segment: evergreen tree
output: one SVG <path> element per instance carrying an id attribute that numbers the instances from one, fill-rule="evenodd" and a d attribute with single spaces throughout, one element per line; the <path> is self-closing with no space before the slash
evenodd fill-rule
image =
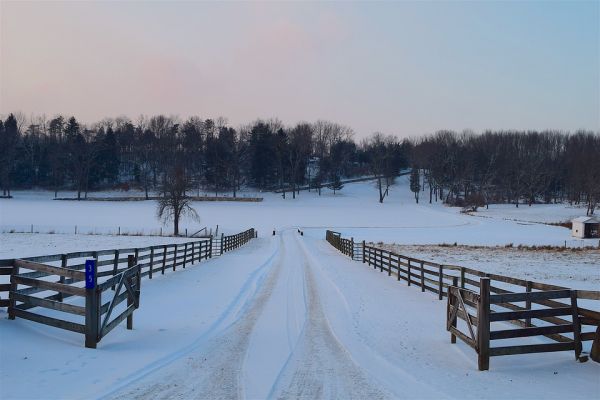
<path id="1" fill-rule="evenodd" d="M 251 171 L 250 172 L 251 180 L 259 189 L 265 189 L 273 185 L 275 165 L 275 156 L 276 152 L 274 135 L 269 125 L 259 120 L 252 128 L 250 135 Z"/>
<path id="2" fill-rule="evenodd" d="M 419 169 L 417 168 L 413 168 L 410 175 L 410 189 L 414 194 L 415 199 L 417 204 L 419 203 L 419 194 L 421 189 Z"/>
<path id="3" fill-rule="evenodd" d="M 113 129 L 109 127 L 104 135 L 100 136 L 101 142 L 99 145 L 99 150 L 97 158 L 97 162 L 99 166 L 98 173 L 98 178 L 110 185 L 114 185 L 118 179 L 119 173 L 120 157 L 118 145 Z"/>
<path id="4" fill-rule="evenodd" d="M 9 197 L 11 196 L 10 192 L 11 188 L 11 176 L 14 170 L 16 163 L 15 161 L 17 148 L 19 141 L 19 132 L 16 117 L 12 114 L 10 114 L 5 121 L 2 128 L 0 131 L 0 153 L 0 184 L 2 187 L 3 195 Z"/>
<path id="5" fill-rule="evenodd" d="M 65 173 L 66 159 L 67 155 L 64 149 L 64 140 L 63 136 L 64 126 L 64 119 L 62 116 L 58 116 L 50 121 L 49 126 L 48 162 L 50 170 L 51 182 L 51 186 L 54 190 L 55 197 L 57 197 L 58 189 L 63 186 Z"/>

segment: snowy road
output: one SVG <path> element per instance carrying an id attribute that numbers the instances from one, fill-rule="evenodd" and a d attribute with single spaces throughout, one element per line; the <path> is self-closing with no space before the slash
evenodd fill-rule
<path id="1" fill-rule="evenodd" d="M 324 313 L 314 275 L 308 263 L 304 263 L 304 270 L 308 299 L 307 320 L 298 345 L 294 351 L 289 363 L 283 369 L 277 392 L 277 398 L 299 398 L 312 399 L 316 398 L 373 399 L 379 399 L 391 397 L 373 383 L 366 374 L 352 359 L 349 353 L 335 336 Z"/>
<path id="2" fill-rule="evenodd" d="M 80 335 L 39 325 L 20 319 L 10 321 L 0 315 L 0 333 L 8 346 L 0 346 L 0 398 L 213 399 L 334 399 L 361 399 L 416 398 L 423 399 L 536 398 L 543 392 L 545 398 L 597 398 L 600 393 L 600 365 L 592 362 L 575 363 L 571 352 L 492 358 L 490 371 L 477 372 L 477 355 L 461 341 L 452 346 L 445 328 L 445 303 L 429 293 L 422 293 L 339 253 L 319 236 L 299 235 L 293 228 L 272 236 L 256 239 L 227 255 L 144 282 L 140 309 L 136 311 L 134 330 L 128 331 L 122 325 L 106 337 L 97 350 L 84 349 Z"/>
<path id="3" fill-rule="evenodd" d="M 311 399 L 316 398 L 376 399 L 391 398 L 389 392 L 380 388 L 352 359 L 348 351 L 333 333 L 323 309 L 311 262 L 295 231 L 286 230 L 279 239 L 279 254 L 256 293 L 253 299 L 237 320 L 209 339 L 205 345 L 191 352 L 184 357 L 132 383 L 117 394 L 109 396 L 120 399 L 207 398 L 213 399 L 252 398 L 262 398 L 266 397 Z"/>

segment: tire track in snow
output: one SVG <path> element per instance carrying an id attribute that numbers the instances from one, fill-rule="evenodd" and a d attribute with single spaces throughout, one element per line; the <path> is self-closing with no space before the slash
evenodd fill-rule
<path id="1" fill-rule="evenodd" d="M 341 259 L 345 263 L 355 263 L 347 259 L 325 241 L 310 239 L 301 242 L 310 264 L 318 274 L 318 283 L 322 291 L 327 291 L 332 293 L 329 297 L 335 297 L 341 308 L 337 308 L 335 317 L 338 318 L 338 324 L 337 329 L 341 329 L 344 339 L 342 340 L 355 357 L 357 364 L 370 366 L 370 370 L 377 371 L 376 379 L 386 388 L 398 388 L 398 382 L 402 382 L 403 390 L 394 393 L 391 397 L 416 398 L 428 398 L 435 399 L 448 397 L 448 393 L 433 387 L 412 371 L 405 368 L 400 360 L 387 358 L 387 353 L 381 353 L 381 348 L 375 347 L 373 332 L 366 335 L 358 329 L 357 323 L 353 317 L 353 308 L 345 294 L 344 285 L 339 286 L 337 280 L 332 278 L 326 271 L 331 267 L 323 256 L 335 258 L 338 263 Z M 346 324 L 339 326 L 339 317 L 346 320 Z"/>
<path id="2" fill-rule="evenodd" d="M 317 285 L 305 250 L 300 244 L 297 237 L 295 245 L 301 248 L 304 256 L 302 262 L 305 278 L 305 290 L 308 300 L 307 317 L 302 335 L 295 349 L 274 386 L 270 397 L 276 397 L 282 399 L 292 398 L 301 399 L 328 398 L 361 399 L 381 399 L 392 398 L 388 392 L 380 389 L 373 384 L 366 373 L 353 361 L 349 353 L 337 339 L 332 331 L 322 307 Z"/>
<path id="3" fill-rule="evenodd" d="M 286 251 L 282 261 L 282 268 L 279 278 L 268 303 L 265 307 L 254 328 L 243 367 L 244 377 L 242 388 L 243 392 L 243 397 L 253 399 L 268 398 L 274 384 L 298 344 L 306 322 L 307 305 L 304 280 L 303 255 L 293 241 L 296 234 L 296 229 L 286 229 L 281 232 L 282 239 L 286 245 Z"/>
<path id="4" fill-rule="evenodd" d="M 128 388 L 117 394 L 106 396 L 111 398 L 122 399 L 162 399 L 166 398 L 181 399 L 195 398 L 200 399 L 232 399 L 241 397 L 241 369 L 249 341 L 250 336 L 257 319 L 269 298 L 280 273 L 282 260 L 285 256 L 285 245 L 280 238 L 280 248 L 276 251 L 277 259 L 272 269 L 268 271 L 264 283 L 260 285 L 254 298 L 240 310 L 240 318 L 216 335 L 190 350 L 185 358 L 180 358 L 166 366 L 158 366 L 150 373 L 135 381 L 135 386 Z"/>

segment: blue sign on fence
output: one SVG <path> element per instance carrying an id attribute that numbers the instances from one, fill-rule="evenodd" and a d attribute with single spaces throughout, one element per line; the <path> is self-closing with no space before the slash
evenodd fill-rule
<path id="1" fill-rule="evenodd" d="M 86 260 L 85 265 L 85 278 L 86 280 L 85 285 L 86 289 L 93 289 L 95 286 L 95 264 L 96 260 L 91 259 L 93 260 Z"/>

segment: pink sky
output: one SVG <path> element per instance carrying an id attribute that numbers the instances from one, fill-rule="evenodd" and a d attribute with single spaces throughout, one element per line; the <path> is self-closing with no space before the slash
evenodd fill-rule
<path id="1" fill-rule="evenodd" d="M 600 129 L 598 3 L 285 3 L 256 3 L 8 2 L 0 2 L 0 115 L 19 110 L 26 114 L 73 115 L 87 123 L 124 114 L 134 119 L 141 114 L 198 115 L 204 118 L 227 117 L 234 126 L 260 118 L 278 117 L 289 125 L 303 120 L 328 119 L 352 126 L 361 137 L 377 130 L 406 137 L 444 129 Z"/>

